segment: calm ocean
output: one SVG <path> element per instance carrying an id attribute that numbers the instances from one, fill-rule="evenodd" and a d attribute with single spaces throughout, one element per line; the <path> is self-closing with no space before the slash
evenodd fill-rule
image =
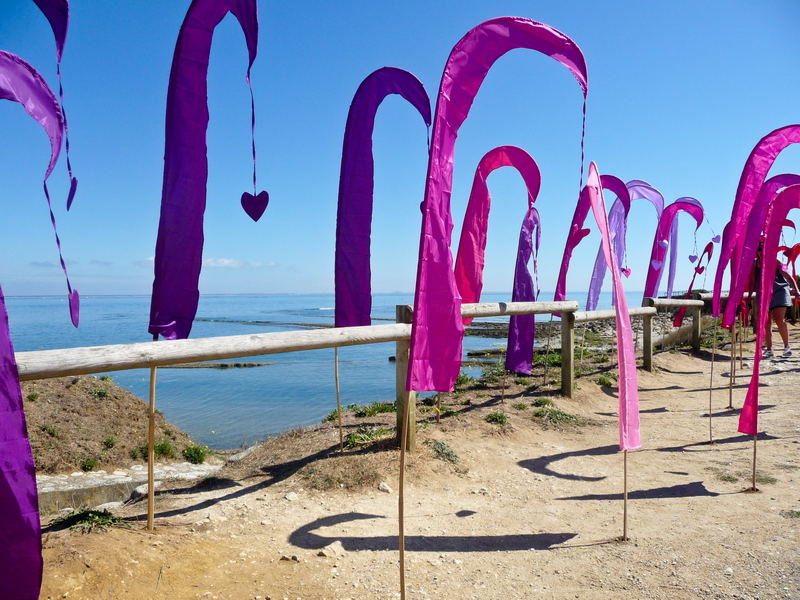
<path id="1" fill-rule="evenodd" d="M 157 407 L 170 422 L 187 432 L 195 441 L 216 448 L 240 448 L 301 425 L 316 424 L 336 407 L 332 348 L 240 359 L 236 360 L 275 363 L 268 366 L 242 369 L 159 369 L 157 377 Z M 147 333 L 150 300 L 148 296 L 89 296 L 81 298 L 81 323 L 78 330 L 71 326 L 66 297 L 11 297 L 6 299 L 13 343 L 16 352 L 151 341 L 152 337 Z M 333 324 L 333 294 L 309 295 L 289 295 L 225 295 L 201 297 L 197 317 L 191 333 L 192 338 L 224 336 L 301 329 L 298 324 Z M 395 352 L 394 342 L 341 348 L 339 352 L 341 401 L 343 405 L 394 400 L 395 365 L 388 360 Z M 374 294 L 372 315 L 375 324 L 394 322 L 395 305 L 413 303 L 413 294 Z M 149 369 L 109 372 L 117 384 L 143 399 L 148 397 Z M 467 337 L 464 342 L 464 351 L 505 345 L 505 340 Z M 483 302 L 509 301 L 511 294 L 483 294 Z M 598 309 L 611 307 L 611 293 L 602 293 Z M 641 293 L 626 293 L 631 306 L 639 306 Z M 542 292 L 541 299 L 552 299 L 552 293 Z"/>

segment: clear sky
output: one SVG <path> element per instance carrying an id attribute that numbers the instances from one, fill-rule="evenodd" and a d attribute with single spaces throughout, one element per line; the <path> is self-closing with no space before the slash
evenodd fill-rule
<path id="1" fill-rule="evenodd" d="M 586 158 L 622 180 L 644 179 L 660 190 L 669 203 L 682 196 L 696 197 L 706 208 L 708 221 L 697 233 L 698 250 L 727 223 L 742 166 L 756 142 L 775 128 L 800 122 L 800 8 L 797 0 L 670 1 L 450 0 L 260 2 L 260 45 L 252 76 L 256 104 L 259 189 L 268 190 L 272 201 L 259 223 L 252 223 L 239 206 L 240 193 L 251 190 L 249 95 L 245 80 L 247 51 L 237 22 L 230 14 L 215 31 L 209 75 L 208 200 L 201 293 L 332 293 L 336 207 L 343 131 L 350 101 L 361 80 L 379 67 L 392 66 L 412 71 L 424 84 L 433 104 L 448 53 L 467 31 L 484 20 L 503 15 L 526 17 L 551 25 L 573 39 L 585 54 L 589 76 Z M 163 167 L 165 101 L 173 49 L 189 0 L 145 1 L 72 0 L 70 27 L 62 63 L 73 169 L 80 183 L 72 211 L 64 211 L 68 186 L 64 154 L 49 183 L 72 284 L 83 294 L 148 294 L 151 290 Z M 579 188 L 581 92 L 572 75 L 554 60 L 532 51 L 515 50 L 500 59 L 490 72 L 458 137 L 453 200 L 455 250 L 475 167 L 487 150 L 509 143 L 526 149 L 540 165 L 543 182 L 538 202 L 543 231 L 538 278 L 542 289 L 553 290 Z M 63 294 L 65 290 L 41 185 L 50 150 L 44 131 L 15 102 L 0 102 L 0 281 L 6 295 Z M 372 270 L 374 292 L 413 291 L 426 166 L 426 128 L 412 107 L 393 95 L 379 109 L 374 135 L 376 172 Z M 519 174 L 506 167 L 489 176 L 492 201 L 484 290 L 497 292 L 511 289 L 518 231 L 525 211 L 525 193 Z M 0 48 L 25 58 L 56 88 L 54 40 L 48 23 L 31 0 L 0 1 Z M 629 224 L 627 290 L 642 290 L 656 222 L 650 203 L 640 200 L 633 203 Z M 599 240 L 596 226 L 587 221 L 593 232 L 575 252 L 568 289 L 586 291 Z M 677 290 L 688 287 L 695 236 L 688 216 L 682 215 Z M 800 149 L 790 148 L 781 155 L 772 173 L 800 172 Z"/>

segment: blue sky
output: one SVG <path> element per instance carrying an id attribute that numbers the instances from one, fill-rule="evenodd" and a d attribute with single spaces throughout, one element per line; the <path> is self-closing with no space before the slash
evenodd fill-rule
<path id="1" fill-rule="evenodd" d="M 573 39 L 585 54 L 589 75 L 586 155 L 603 173 L 650 182 L 669 202 L 690 195 L 703 202 L 709 220 L 696 235 L 699 250 L 728 221 L 741 168 L 755 143 L 773 129 L 800 121 L 800 3 L 790 0 L 708 2 L 572 1 L 409 1 L 403 2 L 260 2 L 260 45 L 252 76 L 256 105 L 259 188 L 270 192 L 271 202 L 260 222 L 252 223 L 239 206 L 240 193 L 251 189 L 249 94 L 244 78 L 247 61 L 244 37 L 230 14 L 215 32 L 209 77 L 209 180 L 201 293 L 332 293 L 336 205 L 343 130 L 350 101 L 361 80 L 381 66 L 410 70 L 424 83 L 433 103 L 449 50 L 468 30 L 484 20 L 503 15 L 527 17 L 555 27 Z M 174 44 L 190 0 L 143 1 L 72 0 L 70 28 L 62 64 L 73 168 L 81 183 L 71 212 L 63 209 L 68 188 L 64 154 L 49 182 L 72 283 L 82 294 L 149 294 L 160 204 L 166 91 Z M 456 148 L 453 204 L 455 248 L 476 164 L 493 147 L 510 143 L 526 149 L 540 165 L 543 181 L 538 203 L 543 229 L 538 281 L 544 290 L 553 290 L 578 190 L 580 167 L 581 92 L 566 68 L 536 52 L 516 50 L 501 58 L 491 70 L 460 133 Z M 6 295 L 63 294 L 65 290 L 41 185 L 50 150 L 44 131 L 15 103 L 0 101 L 0 257 L 0 282 Z M 387 99 L 379 110 L 374 134 L 376 175 L 373 227 L 373 291 L 413 291 L 426 166 L 426 129 L 414 109 L 395 96 Z M 518 173 L 502 168 L 488 178 L 493 199 L 484 290 L 510 291 L 519 226 L 525 211 L 525 192 Z M 4 0 L 0 5 L 0 48 L 27 59 L 56 90 L 54 40 L 48 23 L 31 0 Z M 642 290 L 656 221 L 651 205 L 636 201 L 630 213 L 627 290 Z M 570 291 L 586 290 L 599 239 L 595 226 L 575 253 L 568 283 Z M 695 238 L 688 217 L 682 216 L 677 290 L 688 286 Z M 800 149 L 790 148 L 782 154 L 772 172 L 799 172 Z"/>

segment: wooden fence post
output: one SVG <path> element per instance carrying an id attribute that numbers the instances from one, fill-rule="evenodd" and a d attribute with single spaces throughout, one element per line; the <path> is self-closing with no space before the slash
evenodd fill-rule
<path id="1" fill-rule="evenodd" d="M 692 336 L 692 347 L 694 352 L 699 352 L 700 348 L 701 332 L 702 307 L 697 306 L 693 311 Z"/>
<path id="2" fill-rule="evenodd" d="M 574 313 L 562 313 L 561 318 L 561 391 L 563 395 L 569 398 L 573 398 L 574 376 Z"/>
<path id="3" fill-rule="evenodd" d="M 653 315 L 647 314 L 643 316 L 643 367 L 647 372 L 652 372 L 653 368 L 653 343 L 652 339 Z"/>
<path id="4" fill-rule="evenodd" d="M 416 408 L 415 403 L 416 395 L 413 390 L 406 395 L 406 388 L 410 343 L 409 339 L 396 340 L 395 364 L 396 368 L 396 419 L 397 431 L 396 431 L 398 447 L 401 443 L 404 425 L 403 420 L 403 405 L 408 396 L 408 427 L 406 451 L 416 451 Z M 413 307 L 409 305 L 396 305 L 396 323 L 411 324 L 413 315 Z"/>

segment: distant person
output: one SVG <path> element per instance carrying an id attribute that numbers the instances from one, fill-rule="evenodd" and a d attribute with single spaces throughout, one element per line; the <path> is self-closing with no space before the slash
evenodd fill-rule
<path id="1" fill-rule="evenodd" d="M 777 325 L 783 344 L 782 357 L 792 357 L 792 350 L 790 349 L 788 327 L 785 320 L 786 310 L 793 305 L 792 296 L 796 298 L 800 297 L 800 291 L 795 281 L 787 272 L 784 266 L 778 262 L 776 266 L 771 299 L 769 306 L 769 314 L 766 324 L 765 334 L 766 342 L 766 349 L 763 354 L 763 358 L 770 358 L 774 356 L 772 348 L 772 320 Z"/>

